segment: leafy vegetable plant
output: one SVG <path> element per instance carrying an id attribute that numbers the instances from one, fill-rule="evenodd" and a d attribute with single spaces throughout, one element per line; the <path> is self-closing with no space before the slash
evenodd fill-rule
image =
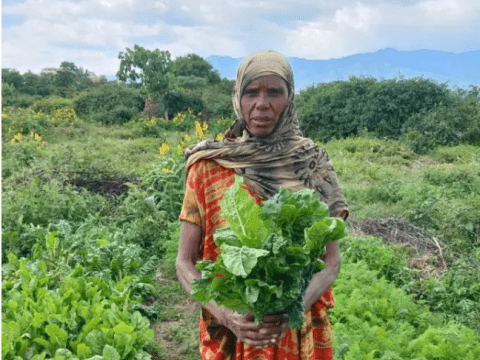
<path id="1" fill-rule="evenodd" d="M 321 202 L 314 190 L 304 189 L 295 193 L 284 189 L 258 206 L 243 187 L 242 177 L 236 176 L 235 184 L 226 191 L 221 203 L 222 215 L 228 222 L 228 226 L 217 230 L 213 238 L 222 251 L 216 262 L 205 260 L 197 262 L 196 268 L 202 271 L 202 277 L 192 283 L 192 294 L 194 298 L 204 304 L 213 299 L 219 304 L 243 314 L 252 313 L 257 323 L 263 322 L 264 314 L 274 312 L 288 312 L 288 327 L 301 329 L 304 322 L 305 304 L 303 300 L 308 285 L 315 272 L 322 270 L 325 265 L 319 257 L 325 253 L 325 245 L 344 236 L 345 225 L 341 219 L 330 217 L 328 206 Z"/>

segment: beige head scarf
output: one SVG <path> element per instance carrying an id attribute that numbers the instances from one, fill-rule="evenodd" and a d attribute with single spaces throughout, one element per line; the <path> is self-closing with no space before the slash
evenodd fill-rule
<path id="1" fill-rule="evenodd" d="M 212 159 L 224 167 L 235 169 L 236 173 L 243 176 L 246 184 L 256 193 L 266 200 L 279 191 L 281 187 L 296 191 L 305 188 L 317 189 L 322 201 L 329 206 L 331 215 L 334 216 L 347 209 L 345 201 L 341 193 L 331 161 L 325 151 L 321 149 L 310 139 L 302 136 L 294 106 L 294 88 L 293 73 L 287 59 L 279 53 L 272 51 L 265 51 L 252 54 L 243 61 L 239 68 L 232 96 L 233 106 L 237 119 L 226 133 L 223 141 L 205 140 L 185 150 L 187 171 L 192 164 L 201 159 Z M 287 103 L 271 133 L 264 137 L 257 137 L 248 132 L 242 115 L 240 100 L 247 86 L 256 79 L 268 75 L 275 75 L 285 80 L 289 89 Z"/>

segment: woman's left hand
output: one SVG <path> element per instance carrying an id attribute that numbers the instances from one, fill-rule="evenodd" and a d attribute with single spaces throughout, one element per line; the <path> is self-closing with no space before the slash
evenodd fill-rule
<path id="1" fill-rule="evenodd" d="M 268 346 L 276 346 L 281 340 L 288 330 L 287 323 L 288 319 L 288 315 L 285 313 L 280 313 L 276 314 L 268 314 L 264 316 L 264 321 L 261 325 L 261 327 L 258 332 L 263 335 L 272 334 L 270 342 L 272 343 Z"/>

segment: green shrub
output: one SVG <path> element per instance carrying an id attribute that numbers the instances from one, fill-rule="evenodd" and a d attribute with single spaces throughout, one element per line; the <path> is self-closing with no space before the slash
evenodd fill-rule
<path id="1" fill-rule="evenodd" d="M 421 112 L 410 117 L 403 125 L 403 141 L 411 147 L 416 153 L 423 154 L 439 146 L 453 146 L 462 143 L 474 145 L 480 145 L 480 99 L 467 98 L 465 99 L 458 99 L 450 106 L 440 106 L 428 112 Z"/>
<path id="2" fill-rule="evenodd" d="M 46 97 L 36 101 L 32 105 L 32 109 L 36 112 L 41 112 L 49 115 L 54 116 L 57 110 L 62 109 L 69 109 L 73 108 L 73 99 L 68 99 L 61 97 Z"/>
<path id="3" fill-rule="evenodd" d="M 121 123 L 130 120 L 134 115 L 142 110 L 144 105 L 144 99 L 138 90 L 122 84 L 114 83 L 109 83 L 84 92 L 74 100 L 75 110 L 79 116 L 89 118 L 94 118 L 104 123 Z M 109 116 L 105 115 L 116 111 L 116 113 Z M 118 121 L 115 119 L 121 119 Z"/>
<path id="4" fill-rule="evenodd" d="M 162 98 L 161 105 L 161 109 L 169 113 L 169 118 L 173 118 L 177 113 L 182 112 L 187 112 L 188 109 L 192 109 L 195 114 L 201 112 L 204 108 L 202 100 L 198 98 L 192 96 L 188 96 L 180 93 L 174 92 L 169 92 Z"/>
<path id="5" fill-rule="evenodd" d="M 361 78 L 351 77 L 348 82 L 344 81 L 337 81 L 326 84 L 320 84 L 301 92 L 296 101 L 301 128 L 309 137 L 314 137 L 322 141 L 328 141 L 335 138 L 343 138 L 358 135 L 365 129 L 379 137 L 398 138 L 402 135 L 402 125 L 411 115 L 432 109 L 435 105 L 442 103 L 450 103 L 452 97 L 448 92 L 445 84 L 439 85 L 428 79 L 394 79 L 378 81 L 373 78 Z"/>
<path id="6" fill-rule="evenodd" d="M 129 121 L 136 115 L 139 113 L 137 109 L 133 108 L 129 108 L 125 106 L 119 106 L 110 111 L 95 113 L 90 118 L 95 121 L 107 125 L 112 125 L 119 124 L 117 125 L 123 124 Z"/>

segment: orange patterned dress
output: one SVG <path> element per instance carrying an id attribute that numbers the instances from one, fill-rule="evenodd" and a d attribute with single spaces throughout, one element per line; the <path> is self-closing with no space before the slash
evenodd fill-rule
<path id="1" fill-rule="evenodd" d="M 200 320 L 200 352 L 203 360 L 315 360 L 320 359 L 329 360 L 333 359 L 333 351 L 331 337 L 331 325 L 328 319 L 327 310 L 335 305 L 330 288 L 305 314 L 306 322 L 301 330 L 295 330 L 289 329 L 278 345 L 269 347 L 259 348 L 250 346 L 238 340 L 234 334 L 227 328 L 216 323 L 214 318 L 206 309 L 202 309 L 202 314 Z M 179 217 L 181 221 L 186 221 L 200 226 L 204 231 L 204 236 L 198 258 L 215 261 L 220 250 L 213 241 L 213 235 L 216 229 L 226 225 L 226 220 L 220 217 L 220 202 L 226 189 L 233 185 L 235 181 L 235 171 L 221 166 L 212 160 L 200 160 L 191 166 L 187 176 L 185 197 L 181 213 Z M 245 188 L 259 205 L 263 200 L 245 186 Z"/>

